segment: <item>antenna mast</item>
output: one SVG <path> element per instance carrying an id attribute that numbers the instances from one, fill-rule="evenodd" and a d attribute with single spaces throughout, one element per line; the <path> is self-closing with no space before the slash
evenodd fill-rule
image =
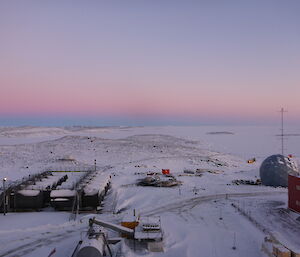
<path id="1" fill-rule="evenodd" d="M 288 111 L 284 110 L 284 108 L 281 108 L 280 112 L 281 114 L 281 136 L 280 134 L 281 138 L 281 145 L 282 155 L 284 155 L 284 113 Z"/>

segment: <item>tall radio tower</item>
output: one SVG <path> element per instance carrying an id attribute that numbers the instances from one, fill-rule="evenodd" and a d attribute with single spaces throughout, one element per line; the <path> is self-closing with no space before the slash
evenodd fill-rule
<path id="1" fill-rule="evenodd" d="M 280 111 L 281 115 L 281 136 L 280 134 L 281 138 L 281 147 L 282 155 L 284 155 L 284 113 L 288 112 L 283 108 L 282 107 Z"/>

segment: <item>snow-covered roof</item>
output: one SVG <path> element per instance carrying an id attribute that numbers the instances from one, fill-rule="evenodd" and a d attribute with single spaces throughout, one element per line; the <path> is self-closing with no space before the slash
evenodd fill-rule
<path id="1" fill-rule="evenodd" d="M 75 190 L 63 189 L 59 189 L 61 190 L 52 190 L 50 194 L 51 199 L 52 198 L 61 197 L 71 197 L 75 196 L 76 192 Z"/>
<path id="2" fill-rule="evenodd" d="M 74 187 L 86 173 L 87 172 L 67 172 L 68 179 L 59 186 L 58 185 L 57 189 L 73 189 Z"/>
<path id="3" fill-rule="evenodd" d="M 24 196 L 36 196 L 40 194 L 40 190 L 22 190 L 18 191 L 18 193 L 23 195 Z"/>
<path id="4" fill-rule="evenodd" d="M 104 190 L 108 183 L 110 178 L 109 179 L 109 175 L 105 174 L 102 172 L 96 172 L 92 178 L 88 181 L 84 187 L 84 191 L 85 195 L 94 195 Z M 83 183 L 84 185 L 84 180 Z"/>
<path id="5" fill-rule="evenodd" d="M 36 181 L 35 184 L 26 186 L 25 190 L 26 189 L 30 189 L 34 190 L 35 189 L 44 190 L 48 187 L 50 187 L 50 188 L 54 185 L 56 185 L 59 180 L 63 178 L 62 177 L 66 174 L 54 174 L 51 176 L 49 176 L 42 179 L 40 181 Z"/>

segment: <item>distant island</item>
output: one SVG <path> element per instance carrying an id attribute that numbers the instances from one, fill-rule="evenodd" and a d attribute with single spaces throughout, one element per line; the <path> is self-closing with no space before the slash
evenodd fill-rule
<path id="1" fill-rule="evenodd" d="M 292 134 L 284 134 L 283 136 L 295 137 L 300 136 L 300 134 L 296 133 Z M 274 136 L 278 136 L 278 137 L 283 135 L 280 134 L 278 134 Z"/>
<path id="2" fill-rule="evenodd" d="M 212 135 L 234 135 L 234 133 L 232 132 L 225 131 L 222 131 L 218 132 L 208 132 L 205 134 Z"/>

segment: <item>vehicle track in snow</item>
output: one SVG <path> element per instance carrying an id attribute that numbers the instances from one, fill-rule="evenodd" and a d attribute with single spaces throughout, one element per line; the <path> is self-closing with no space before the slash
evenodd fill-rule
<path id="1" fill-rule="evenodd" d="M 67 236 L 74 235 L 74 233 L 78 233 L 81 228 L 77 226 L 72 228 L 68 228 L 64 227 L 55 232 L 51 232 L 43 231 L 37 239 L 37 235 L 31 236 L 33 237 L 28 236 L 23 239 L 28 242 L 22 244 L 18 244 L 22 238 L 18 237 L 11 241 L 6 244 L 4 249 L 2 248 L 0 252 L 0 257 L 20 257 L 36 250 L 37 248 L 51 245 L 51 244 L 60 242 Z M 247 192 L 245 193 L 238 193 L 218 194 L 202 196 L 195 197 L 187 199 L 183 199 L 166 205 L 160 206 L 151 210 L 147 211 L 142 211 L 141 215 L 149 216 L 154 215 L 161 214 L 165 212 L 174 212 L 181 214 L 188 211 L 198 205 L 205 202 L 229 198 L 250 197 L 263 195 L 286 194 L 286 192 Z"/>
<path id="2" fill-rule="evenodd" d="M 185 199 L 168 204 L 152 209 L 148 211 L 141 211 L 141 215 L 148 216 L 160 214 L 166 212 L 176 211 L 181 210 L 184 208 L 188 208 L 192 206 L 195 207 L 195 206 L 204 202 L 229 198 L 246 197 L 258 196 L 263 195 L 268 195 L 281 194 L 285 193 L 286 195 L 286 192 L 249 192 L 245 193 L 236 193 L 218 194 L 210 195 L 195 197 L 189 199 Z"/>
<path id="3" fill-rule="evenodd" d="M 66 236 L 74 233 L 78 231 L 74 231 L 70 232 L 70 231 L 66 233 L 52 235 L 48 237 L 44 238 L 41 238 L 31 242 L 24 244 L 12 249 L 8 250 L 2 254 L 1 253 L 0 257 L 10 257 L 8 256 L 15 257 L 20 257 L 33 251 L 40 247 L 47 246 L 57 242 L 62 242 L 60 241 L 66 237 Z"/>
<path id="4" fill-rule="evenodd" d="M 64 227 L 57 231 L 53 232 L 47 232 L 43 231 L 42 233 L 36 234 L 34 236 L 20 237 L 23 235 L 18 235 L 19 237 L 12 240 L 1 247 L 0 257 L 20 257 L 33 251 L 40 247 L 44 246 L 48 246 L 54 243 L 61 242 L 64 238 L 72 236 L 80 231 L 80 227 L 77 226 L 72 228 L 68 228 Z M 20 244 L 22 240 L 27 241 Z"/>

